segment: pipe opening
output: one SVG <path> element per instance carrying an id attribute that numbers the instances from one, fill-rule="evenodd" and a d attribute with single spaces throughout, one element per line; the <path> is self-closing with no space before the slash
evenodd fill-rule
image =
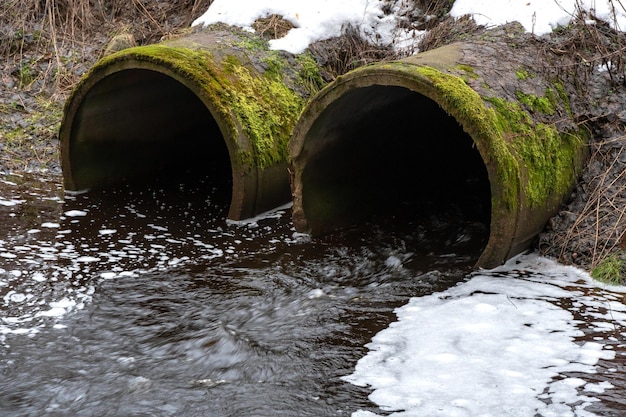
<path id="1" fill-rule="evenodd" d="M 451 219 L 471 225 L 473 242 L 479 241 L 480 251 L 484 249 L 488 239 L 491 214 L 491 191 L 486 167 L 471 137 L 465 133 L 459 123 L 432 100 L 407 88 L 396 86 L 373 85 L 351 90 L 342 95 L 319 114 L 304 137 L 301 155 L 306 155 L 307 162 L 302 172 L 302 206 L 311 233 L 318 234 L 330 229 L 363 221 L 375 215 L 378 219 L 392 218 L 396 221 L 404 221 L 413 216 L 423 219 Z"/>
<path id="2" fill-rule="evenodd" d="M 152 182 L 156 177 L 161 180 L 184 181 L 210 177 L 211 183 L 223 189 L 224 193 L 232 193 L 232 171 L 228 149 L 217 123 L 204 103 L 186 86 L 169 76 L 156 71 L 141 69 L 126 69 L 106 76 L 95 83 L 84 96 L 73 117 L 70 140 L 64 166 L 67 188 L 77 190 L 103 187 L 122 182 Z"/>

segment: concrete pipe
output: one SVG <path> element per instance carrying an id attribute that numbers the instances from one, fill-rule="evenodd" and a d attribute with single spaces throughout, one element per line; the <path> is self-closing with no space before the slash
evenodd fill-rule
<path id="1" fill-rule="evenodd" d="M 266 43 L 254 35 L 228 27 L 216 27 L 154 45 L 129 48 L 103 58 L 84 76 L 67 101 L 60 129 L 61 157 L 65 187 L 69 190 L 80 190 L 108 185 L 118 181 L 142 176 L 149 178 L 168 167 L 174 170 L 208 166 L 232 184 L 232 195 L 228 218 L 236 220 L 249 217 L 290 201 L 289 178 L 287 171 L 287 144 L 293 128 L 310 92 L 314 61 L 305 55 L 297 57 L 269 50 Z"/>
<path id="2" fill-rule="evenodd" d="M 564 85 L 522 66 L 512 50 L 510 58 L 489 44 L 467 45 L 463 43 L 450 45 L 395 62 L 373 64 L 353 71 L 331 83 L 309 102 L 295 128 L 289 149 L 294 225 L 298 231 L 315 235 L 360 219 L 388 206 L 401 204 L 403 198 L 444 199 L 446 203 L 462 198 L 466 209 L 481 211 L 489 233 L 477 263 L 477 267 L 494 267 L 527 248 L 571 192 L 585 159 L 588 134 L 586 129 L 573 122 Z M 492 57 L 496 65 L 481 65 Z"/>

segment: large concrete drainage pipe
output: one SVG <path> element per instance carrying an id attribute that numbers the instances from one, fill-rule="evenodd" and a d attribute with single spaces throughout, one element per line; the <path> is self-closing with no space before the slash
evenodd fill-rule
<path id="1" fill-rule="evenodd" d="M 477 219 L 483 217 L 490 231 L 477 266 L 494 267 L 526 248 L 571 192 L 585 157 L 586 130 L 567 120 L 569 102 L 562 85 L 544 80 L 539 74 L 523 77 L 518 63 L 511 63 L 510 78 L 494 77 L 480 69 L 480 60 L 494 49 L 487 46 L 455 44 L 421 54 L 402 61 L 375 64 L 355 70 L 331 83 L 308 103 L 295 129 L 289 148 L 291 165 L 294 224 L 297 230 L 315 235 L 360 219 L 393 204 L 401 204 L 404 198 L 442 199 L 446 202 L 462 199 L 466 210 L 476 210 Z M 500 74 L 507 72 L 507 64 L 497 67 Z M 504 82 L 511 84 L 506 90 L 499 87 Z"/>
<path id="2" fill-rule="evenodd" d="M 308 94 L 298 83 L 298 69 L 293 58 L 268 49 L 260 39 L 232 28 L 217 28 L 154 45 L 130 48 L 103 58 L 84 76 L 67 101 L 60 131 L 62 169 L 66 190 L 79 190 L 105 186 L 120 180 L 157 175 L 166 168 L 181 170 L 197 167 L 206 167 L 232 185 L 232 197 L 228 217 L 236 220 L 253 216 L 290 200 L 287 166 L 287 143 Z"/>

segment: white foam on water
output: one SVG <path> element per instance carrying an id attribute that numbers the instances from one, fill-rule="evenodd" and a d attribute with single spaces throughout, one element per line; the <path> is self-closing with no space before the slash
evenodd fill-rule
<path id="1" fill-rule="evenodd" d="M 353 374 L 343 377 L 347 382 L 374 389 L 369 398 L 393 416 L 549 416 L 591 416 L 584 408 L 596 400 L 588 393 L 600 393 L 612 386 L 608 383 L 590 383 L 581 376 L 571 379 L 565 375 L 570 372 L 593 374 L 599 359 L 612 360 L 616 353 L 600 341 L 579 341 L 584 334 L 571 311 L 593 311 L 598 318 L 626 326 L 625 306 L 616 300 L 607 300 L 604 295 L 587 290 L 596 286 L 587 274 L 574 268 L 563 266 L 535 255 L 526 255 L 510 261 L 502 267 L 476 274 L 467 281 L 443 292 L 411 299 L 408 304 L 396 310 L 398 320 L 376 335 L 368 346 L 370 352 L 359 361 Z M 579 305 L 566 309 L 561 307 L 563 299 Z M 372 412 L 358 411 L 353 417 L 375 416 Z M 607 301 L 611 304 L 612 316 L 606 312 Z"/>
<path id="2" fill-rule="evenodd" d="M 38 317 L 59 317 L 64 315 L 77 305 L 76 301 L 68 298 L 64 298 L 58 301 L 49 303 L 49 310 L 41 311 L 35 315 Z"/>
<path id="3" fill-rule="evenodd" d="M 9 207 L 11 206 L 15 206 L 24 202 L 24 200 L 11 199 L 7 199 L 0 197 L 0 205 Z"/>
<path id="4" fill-rule="evenodd" d="M 68 217 L 83 217 L 87 215 L 88 214 L 87 211 L 83 210 L 69 210 L 65 212 L 64 211 L 64 215 Z"/>

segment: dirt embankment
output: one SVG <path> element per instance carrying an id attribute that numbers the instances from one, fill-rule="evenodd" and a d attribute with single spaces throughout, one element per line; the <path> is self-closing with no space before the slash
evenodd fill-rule
<path id="1" fill-rule="evenodd" d="M 589 148 L 590 158 L 567 206 L 551 220 L 537 242 L 538 251 L 563 263 L 577 265 L 605 278 L 620 281 L 626 276 L 626 111 L 626 73 L 621 51 L 626 50 L 626 37 L 601 22 L 591 25 L 583 24 L 585 16 L 579 22 L 542 38 L 520 33 L 511 39 L 509 32 L 476 27 L 469 19 L 454 20 L 444 18 L 448 1 L 427 2 L 414 0 L 416 7 L 430 7 L 429 13 L 438 19 L 424 19 L 424 13 L 415 13 L 407 17 L 405 24 L 424 29 L 425 21 L 432 32 L 417 46 L 421 50 L 431 49 L 460 39 L 495 43 L 502 42 L 522 48 L 535 47 L 536 55 L 529 64 L 565 81 L 573 92 L 572 109 L 579 123 L 588 127 L 592 134 Z M 207 9 L 212 0 L 167 0 L 126 2 L 115 0 L 107 3 L 72 0 L 45 2 L 11 0 L 0 13 L 0 173 L 30 171 L 60 174 L 57 133 L 64 101 L 71 88 L 104 52 L 107 45 L 114 36 L 122 33 L 131 34 L 137 44 L 148 44 L 187 32 L 191 22 Z M 374 47 L 348 27 L 344 37 L 316 44 L 311 49 L 331 77 L 365 63 L 394 57 L 390 48 Z M 280 21 L 271 18 L 260 22 L 258 30 L 268 36 L 279 36 Z"/>

